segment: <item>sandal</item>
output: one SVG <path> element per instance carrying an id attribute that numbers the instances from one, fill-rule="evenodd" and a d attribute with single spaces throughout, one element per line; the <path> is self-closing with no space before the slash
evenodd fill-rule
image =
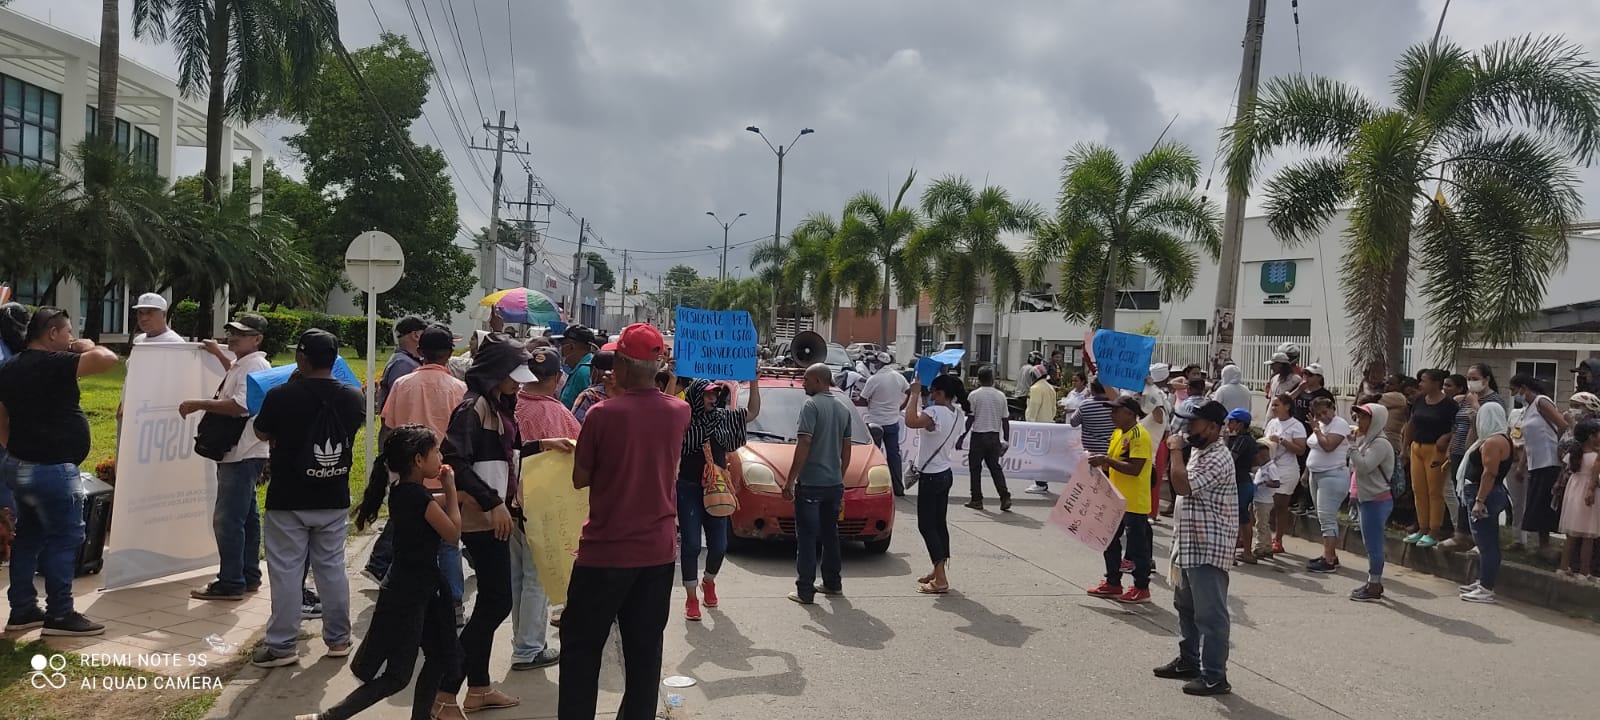
<path id="1" fill-rule="evenodd" d="M 501 709 L 515 707 L 521 704 L 520 699 L 505 694 L 494 689 L 479 693 L 469 689 L 467 695 L 469 703 L 473 698 L 479 699 L 481 704 L 475 706 L 463 705 L 462 709 L 464 713 L 471 713 L 484 710 Z"/>
<path id="2" fill-rule="evenodd" d="M 430 712 L 430 718 L 433 720 L 448 720 L 441 713 L 447 709 L 454 708 L 459 710 L 459 705 L 452 701 L 434 701 L 433 706 Z M 458 712 L 453 715 L 458 716 L 463 713 Z"/>
<path id="3" fill-rule="evenodd" d="M 935 574 L 930 573 L 920 577 L 915 581 L 918 585 L 929 583 L 935 578 Z"/>
<path id="4" fill-rule="evenodd" d="M 922 582 L 917 587 L 917 592 L 924 594 L 944 594 L 948 593 L 950 589 L 948 584 L 941 586 L 936 585 L 931 582 Z"/>

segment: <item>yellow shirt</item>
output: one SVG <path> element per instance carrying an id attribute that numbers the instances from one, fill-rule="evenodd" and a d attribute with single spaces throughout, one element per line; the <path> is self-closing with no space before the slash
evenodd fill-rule
<path id="1" fill-rule="evenodd" d="M 1029 390 L 1029 398 L 1025 414 L 1025 420 L 1029 422 L 1047 423 L 1054 422 L 1056 415 L 1056 389 L 1044 380 L 1035 383 Z"/>
<path id="2" fill-rule="evenodd" d="M 1127 500 L 1126 512 L 1147 515 L 1150 511 L 1150 480 L 1152 469 L 1153 448 L 1150 434 L 1137 424 L 1126 432 L 1120 429 L 1114 430 L 1109 447 L 1108 456 L 1118 461 L 1141 457 L 1146 460 L 1143 470 L 1137 475 L 1124 474 L 1108 467 L 1108 477 L 1113 485 Z"/>

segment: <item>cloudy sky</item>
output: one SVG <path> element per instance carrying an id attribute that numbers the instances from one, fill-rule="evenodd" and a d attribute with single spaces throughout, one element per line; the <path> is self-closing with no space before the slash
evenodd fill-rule
<path id="1" fill-rule="evenodd" d="M 815 128 L 785 161 L 784 225 L 814 211 L 836 213 L 848 197 L 863 189 L 886 195 L 915 166 L 921 182 L 950 173 L 1005 187 L 1015 195 L 1052 205 L 1061 157 L 1079 141 L 1102 141 L 1131 156 L 1147 148 L 1175 116 L 1169 135 L 1190 144 L 1209 166 L 1230 109 L 1239 64 L 1246 0 L 777 0 L 640 2 L 608 0 L 339 0 L 343 37 L 351 49 L 374 42 L 381 27 L 417 39 L 409 7 L 469 126 L 465 133 L 483 140 L 482 120 L 505 108 L 533 153 L 527 158 L 558 200 L 591 222 L 616 268 L 625 247 L 646 285 L 673 263 L 689 262 L 715 275 L 722 231 L 704 212 L 749 213 L 731 231 L 730 274 L 744 273 L 749 242 L 773 232 L 776 160 L 766 144 L 743 128 L 759 125 L 774 144 L 787 143 L 803 127 Z M 1443 0 L 1306 0 L 1300 1 L 1298 46 L 1289 0 L 1269 0 L 1262 77 L 1304 71 L 1344 79 L 1387 101 L 1389 72 L 1402 49 L 1430 37 Z M 1449 11 L 1444 34 L 1469 47 L 1524 33 L 1560 33 L 1600 53 L 1600 4 L 1589 0 L 1455 0 Z M 439 92 L 425 110 L 439 136 L 420 123 L 411 130 L 420 143 L 443 146 L 457 173 L 463 222 L 474 228 L 486 224 L 490 177 L 470 161 Z M 97 34 L 98 12 L 62 10 L 89 0 L 15 0 L 13 8 L 89 37 Z M 124 54 L 172 75 L 171 50 L 135 41 L 124 32 Z M 550 224 L 549 255 L 570 257 L 577 224 L 557 212 Z M 1590 217 L 1600 216 L 1600 169 L 1583 172 Z M 278 139 L 295 129 L 280 124 L 265 126 L 282 164 L 296 164 Z M 520 200 L 525 182 L 519 163 L 507 168 L 508 194 Z M 179 158 L 180 170 L 198 171 L 202 157 L 195 151 Z"/>

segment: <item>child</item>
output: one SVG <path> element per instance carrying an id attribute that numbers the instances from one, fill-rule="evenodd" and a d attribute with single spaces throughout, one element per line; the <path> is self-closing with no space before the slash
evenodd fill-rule
<path id="1" fill-rule="evenodd" d="M 1592 563 L 1596 538 L 1600 536 L 1600 505 L 1596 505 L 1596 488 L 1600 481 L 1596 471 L 1597 458 L 1600 458 L 1600 421 L 1589 419 L 1579 423 L 1574 430 L 1575 447 L 1569 454 L 1568 464 L 1570 471 L 1562 501 L 1559 529 L 1568 538 L 1564 544 L 1558 572 L 1568 576 L 1574 575 L 1573 567 L 1578 569 L 1577 574 L 1587 576 Z M 1579 548 L 1577 564 L 1573 565 L 1574 545 Z"/>
<path id="2" fill-rule="evenodd" d="M 1275 448 L 1271 442 L 1263 438 L 1256 441 L 1258 448 L 1255 455 L 1256 468 L 1253 479 L 1254 490 L 1253 497 L 1253 524 L 1255 535 L 1255 541 L 1252 555 L 1258 560 L 1270 558 L 1274 555 L 1272 541 L 1272 523 L 1276 504 L 1275 497 L 1280 484 L 1275 478 L 1272 457 Z"/>
<path id="3" fill-rule="evenodd" d="M 383 467 L 375 468 L 354 519 L 359 530 L 373 522 L 388 493 L 390 524 L 395 528 L 394 561 L 384 581 L 369 628 L 351 664 L 351 672 L 364 683 L 331 709 L 318 713 L 297 716 L 296 720 L 344 720 L 404 689 L 410 682 L 418 648 L 426 655 L 414 694 L 412 718 L 421 719 L 465 720 L 453 694 L 438 690 L 447 679 L 459 680 L 462 673 L 460 651 L 455 632 L 453 598 L 436 562 L 441 542 L 455 543 L 459 540 L 461 518 L 452 468 L 443 464 L 438 442 L 429 428 L 413 424 L 396 428 L 383 445 L 382 465 L 399 477 L 391 490 Z M 437 477 L 443 491 L 433 498 L 422 480 Z"/>

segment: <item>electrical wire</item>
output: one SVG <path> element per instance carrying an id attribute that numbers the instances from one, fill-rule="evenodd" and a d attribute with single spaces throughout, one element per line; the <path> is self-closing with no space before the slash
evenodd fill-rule
<path id="1" fill-rule="evenodd" d="M 496 110 L 500 109 L 495 89 L 492 67 L 487 56 L 487 43 L 484 36 L 480 15 L 477 8 L 478 0 L 473 0 L 471 6 L 480 41 L 480 52 L 489 80 L 489 88 L 493 105 Z"/>
<path id="2" fill-rule="evenodd" d="M 513 15 L 511 0 L 506 0 L 507 15 L 506 26 L 511 70 L 513 109 L 514 116 L 520 119 L 520 110 L 518 106 L 519 85 L 518 84 L 514 34 L 512 30 L 512 21 Z"/>
<path id="3" fill-rule="evenodd" d="M 492 111 L 497 106 L 490 106 L 485 110 L 476 86 L 475 76 L 470 65 L 462 36 L 454 12 L 453 5 L 445 0 L 438 0 L 442 8 L 442 14 L 455 41 L 455 45 L 463 67 L 466 72 L 470 89 L 475 102 L 480 110 L 480 114 L 486 119 L 492 116 Z M 427 0 L 422 0 L 426 16 Z M 489 83 L 491 91 L 493 90 L 492 77 Z"/>

